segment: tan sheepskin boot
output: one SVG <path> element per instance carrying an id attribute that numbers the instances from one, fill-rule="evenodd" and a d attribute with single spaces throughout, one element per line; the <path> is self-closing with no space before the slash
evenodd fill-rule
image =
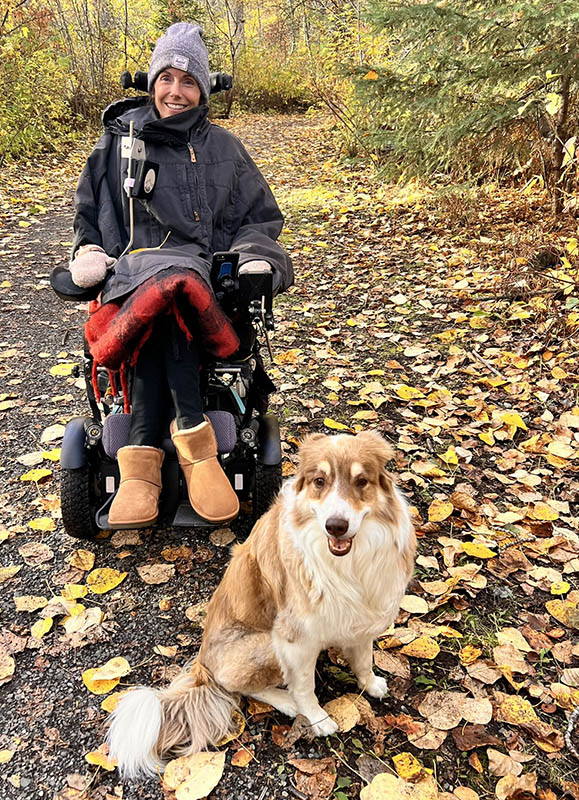
<path id="1" fill-rule="evenodd" d="M 233 519 L 239 513 L 239 501 L 217 458 L 217 444 L 213 428 L 210 421 L 207 420 L 193 428 L 178 430 L 174 420 L 171 426 L 171 436 L 177 452 L 179 463 L 185 476 L 191 506 L 200 516 L 211 522 L 224 522 Z"/>
<path id="2" fill-rule="evenodd" d="M 161 468 L 164 457 L 164 451 L 158 448 L 149 446 L 129 446 L 118 449 L 117 456 L 120 472 L 120 484 L 109 511 L 109 524 L 112 529 L 128 529 L 148 527 L 154 524 L 158 516 L 158 503 L 161 490 Z"/>

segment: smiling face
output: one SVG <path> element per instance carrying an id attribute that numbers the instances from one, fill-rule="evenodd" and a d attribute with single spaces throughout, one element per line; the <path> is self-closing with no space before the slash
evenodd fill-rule
<path id="1" fill-rule="evenodd" d="M 307 518 L 315 518 L 320 529 L 325 533 L 330 553 L 335 556 L 343 556 L 349 553 L 365 518 L 397 506 L 391 479 L 385 469 L 385 463 L 391 456 L 391 451 L 387 443 L 375 433 L 362 433 L 357 436 L 344 436 L 328 437 L 314 434 L 303 444 L 300 453 L 300 466 L 295 485 L 298 501 L 298 525 L 305 523 Z"/>
<path id="2" fill-rule="evenodd" d="M 155 81 L 153 89 L 153 100 L 156 108 L 161 118 L 166 118 L 194 108 L 200 104 L 201 92 L 196 80 L 188 73 L 176 68 L 167 68 L 160 73 Z"/>

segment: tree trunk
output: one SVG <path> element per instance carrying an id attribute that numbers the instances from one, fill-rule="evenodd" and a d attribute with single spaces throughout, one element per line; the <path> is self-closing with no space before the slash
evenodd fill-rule
<path id="1" fill-rule="evenodd" d="M 563 182 L 563 165 L 565 150 L 564 145 L 568 138 L 567 133 L 567 127 L 569 106 L 570 86 L 571 78 L 569 74 L 562 77 L 561 86 L 561 90 L 562 102 L 555 118 L 555 125 L 553 145 L 552 194 L 552 206 L 554 215 L 558 216 L 562 211 L 565 193 Z"/>

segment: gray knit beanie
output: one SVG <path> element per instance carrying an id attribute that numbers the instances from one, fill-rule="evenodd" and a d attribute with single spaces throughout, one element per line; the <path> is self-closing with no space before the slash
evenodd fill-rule
<path id="1" fill-rule="evenodd" d="M 148 73 L 148 89 L 151 90 L 158 75 L 164 70 L 172 67 L 186 72 L 193 76 L 199 85 L 202 97 L 202 102 L 207 102 L 210 94 L 210 82 L 208 53 L 201 36 L 202 30 L 199 26 L 184 22 L 179 22 L 170 26 L 158 40 L 153 52 Z"/>

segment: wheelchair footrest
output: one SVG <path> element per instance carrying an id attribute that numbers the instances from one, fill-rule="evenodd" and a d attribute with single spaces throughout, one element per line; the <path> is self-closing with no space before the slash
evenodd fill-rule
<path id="1" fill-rule="evenodd" d="M 211 523 L 196 513 L 188 502 L 183 502 L 178 506 L 172 522 L 169 524 L 173 527 L 218 527 L 217 523 Z"/>

